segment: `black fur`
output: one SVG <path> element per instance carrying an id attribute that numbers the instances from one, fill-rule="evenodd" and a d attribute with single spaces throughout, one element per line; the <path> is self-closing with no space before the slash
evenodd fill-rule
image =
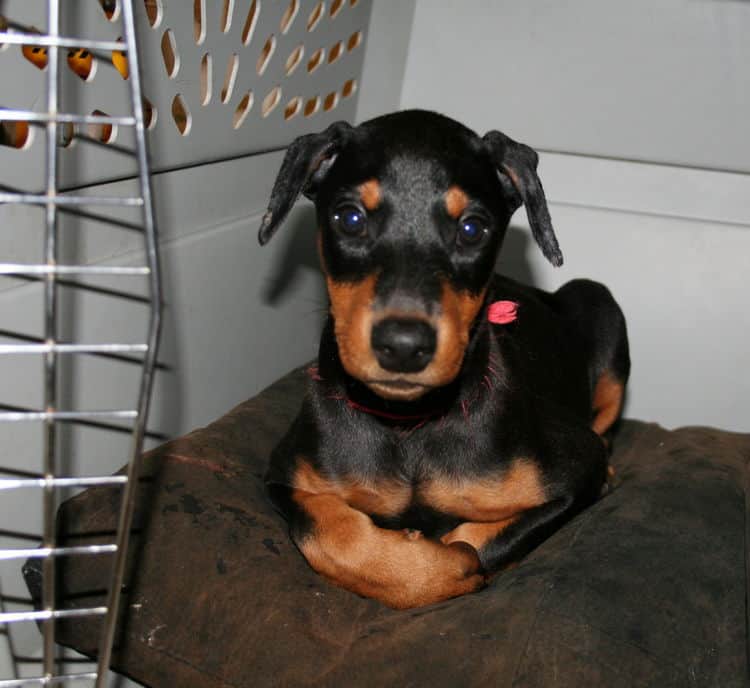
<path id="1" fill-rule="evenodd" d="M 528 511 L 478 554 L 489 572 L 523 556 L 561 524 L 597 498 L 606 479 L 607 451 L 603 440 L 591 430 L 593 391 L 604 372 L 624 386 L 630 370 L 623 314 L 604 286 L 579 279 L 550 294 L 492 274 L 510 217 L 519 204 L 525 204 L 534 237 L 551 264 L 562 264 L 562 255 L 551 224 L 533 150 L 494 131 L 481 138 L 462 125 L 432 112 L 408 111 L 381 117 L 353 128 L 341 123 L 293 143 L 283 164 L 259 235 L 262 243 L 270 237 L 299 194 L 307 190 L 316 200 L 323 263 L 329 278 L 338 283 L 355 283 L 377 274 L 374 310 L 406 304 L 430 317 L 439 311 L 443 284 L 462 294 L 486 295 L 473 325 L 458 376 L 414 401 L 385 400 L 344 371 L 331 317 L 322 334 L 318 365 L 297 420 L 273 454 L 267 479 L 274 501 L 290 521 L 298 538 L 310 530 L 310 521 L 289 496 L 294 479 L 295 458 L 304 455 L 321 475 L 373 481 L 388 479 L 414 487 L 414 500 L 398 515 L 369 514 L 376 523 L 388 528 L 412 528 L 436 539 L 457 526 L 462 520 L 419 500 L 419 485 L 435 476 L 471 481 L 496 472 L 519 457 L 530 457 L 543 477 L 549 501 Z M 359 204 L 358 185 L 375 178 L 382 189 L 382 201 L 368 214 L 364 234 L 354 237 L 337 230 L 331 214 L 343 203 Z M 445 210 L 444 195 L 450 186 L 460 187 L 470 199 L 466 212 L 486 221 L 487 233 L 476 245 L 462 245 L 457 238 L 457 221 Z M 502 326 L 487 322 L 487 306 L 500 299 L 518 302 L 518 320 Z"/>

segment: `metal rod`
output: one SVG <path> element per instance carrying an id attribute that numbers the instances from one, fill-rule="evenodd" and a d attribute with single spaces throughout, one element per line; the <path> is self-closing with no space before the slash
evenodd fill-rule
<path id="1" fill-rule="evenodd" d="M 91 680 L 96 679 L 96 672 L 87 672 L 89 673 L 67 674 L 63 674 L 49 679 L 44 677 L 32 677 L 20 679 L 0 680 L 0 688 L 13 688 L 30 685 L 58 685 L 63 684 L 69 681 L 74 681 Z"/>
<path id="2" fill-rule="evenodd" d="M 93 275 L 148 275 L 151 269 L 146 266 L 96 266 L 24 264 L 0 263 L 0 274 L 15 275 L 68 275 L 72 274 Z"/>
<path id="3" fill-rule="evenodd" d="M 26 344 L 0 345 L 0 354 L 33 354 L 46 353 L 53 351 L 59 354 L 87 354 L 110 353 L 141 353 L 147 351 L 148 344 L 57 344 Z"/>
<path id="4" fill-rule="evenodd" d="M 28 621 L 44 622 L 50 620 L 64 618 L 73 618 L 85 616 L 99 615 L 103 615 L 107 613 L 107 608 L 103 606 L 98 607 L 77 609 L 60 610 L 17 612 L 0 613 L 0 624 L 7 623 L 14 623 Z"/>
<path id="5" fill-rule="evenodd" d="M 142 359 L 122 354 L 99 350 L 82 352 L 78 351 L 67 352 L 58 348 L 58 353 L 86 353 L 95 357 L 108 359 L 129 364 L 133 364 L 142 365 Z M 28 335 L 10 330 L 5 330 L 0 328 L 0 338 L 6 338 L 26 342 L 35 345 L 39 345 L 43 340 L 42 338 Z M 58 342 L 57 347 L 79 346 L 86 347 L 99 345 L 89 345 L 87 344 L 75 345 L 63 342 Z M 157 362 L 156 366 L 157 370 L 170 370 L 169 366 L 163 363 Z M 124 346 L 131 346 L 144 347 L 143 351 L 147 350 L 147 344 L 139 344 L 135 345 L 121 345 Z M 110 345 L 101 345 L 120 347 L 119 343 Z M 57 285 L 60 286 L 64 282 L 60 280 Z M 27 346 L 20 343 L 18 346 Z M 8 410 L 21 410 L 19 409 L 5 409 Z M 0 410 L 2 410 L 2 405 L 0 405 Z M 146 299 L 147 304 L 150 301 Z"/>
<path id="6" fill-rule="evenodd" d="M 130 88 L 132 110 L 136 120 L 135 132 L 139 177 L 143 207 L 143 218 L 148 263 L 151 268 L 149 279 L 151 304 L 148 340 L 149 349 L 145 356 L 138 403 L 139 413 L 134 425 L 131 459 L 127 473 L 129 480 L 124 488 L 116 541 L 118 549 L 113 562 L 112 573 L 107 599 L 108 612 L 99 645 L 96 688 L 104 688 L 111 657 L 126 561 L 129 533 L 133 516 L 145 427 L 147 421 L 156 360 L 161 330 L 162 290 L 157 240 L 152 201 L 151 183 L 148 171 L 148 158 L 142 104 L 139 59 L 136 42 L 132 0 L 122 0 L 123 29 L 131 69 Z"/>
<path id="7" fill-rule="evenodd" d="M 65 547 L 20 549 L 0 549 L 0 561 L 19 559 L 37 558 L 46 559 L 61 556 L 93 555 L 102 554 L 113 553 L 117 551 L 116 545 L 112 544 L 106 545 L 94 545 Z"/>
<path id="8" fill-rule="evenodd" d="M 66 478 L 55 478 L 51 480 L 43 478 L 30 478 L 0 479 L 0 491 L 4 490 L 37 487 L 48 487 L 48 486 L 60 488 L 69 487 L 84 487 L 114 485 L 121 485 L 127 483 L 127 476 L 121 475 L 114 476 L 101 476 Z"/>
<path id="9" fill-rule="evenodd" d="M 60 113 L 56 115 L 25 110 L 5 109 L 0 107 L 0 121 L 9 121 L 48 122 L 53 120 L 59 123 L 100 124 L 110 124 L 120 126 L 135 126 L 135 117 L 124 116 L 84 115 L 69 113 Z"/>
<path id="10" fill-rule="evenodd" d="M 8 32 L 0 32 L 0 44 L 14 44 L 34 46 L 43 46 L 55 48 L 76 48 L 94 50 L 127 52 L 125 43 L 117 41 L 101 41 L 70 37 L 62 37 L 54 34 L 49 30 L 50 35 Z"/>
<path id="11" fill-rule="evenodd" d="M 19 194 L 2 192 L 0 196 L 0 203 L 65 206 L 70 205 L 98 205 L 137 207 L 143 205 L 143 199 L 139 197 L 117 197 L 95 196 L 57 196 L 53 194 Z M 56 122 L 52 121 L 47 124 L 56 127 Z"/>
<path id="12" fill-rule="evenodd" d="M 125 291 L 112 289 L 83 282 L 66 279 L 58 279 L 57 283 L 59 287 L 81 290 L 110 297 L 128 300 L 136 303 L 150 305 L 150 298 Z M 30 275 L 12 275 L 13 278 L 30 282 L 42 282 L 41 277 Z"/>
<path id="13" fill-rule="evenodd" d="M 59 73 L 59 50 L 51 50 L 48 57 L 47 86 L 47 111 L 52 117 L 46 124 L 46 193 L 43 198 L 46 206 L 45 249 L 45 259 L 48 266 L 56 266 L 58 259 L 57 232 L 57 205 L 53 201 L 57 199 L 57 125 Z M 54 414 L 57 407 L 57 355 L 52 349 L 44 356 L 44 447 L 43 469 L 45 479 L 50 480 L 55 477 L 56 465 L 56 428 Z M 42 616 L 43 650 L 43 670 L 45 677 L 51 678 L 56 672 L 55 631 L 55 567 L 53 558 L 43 560 L 42 571 L 42 607 L 47 616 Z M 45 336 L 46 343 L 54 344 L 57 337 L 57 320 L 58 312 L 56 272 L 45 273 L 44 286 Z M 50 485 L 43 489 L 43 548 L 55 548 L 55 526 L 56 492 Z M 51 40 L 59 38 L 59 0 L 48 0 L 48 33 Z"/>
<path id="14" fill-rule="evenodd" d="M 122 434 L 131 434 L 134 428 L 122 425 L 95 420 L 77 419 L 62 419 L 61 422 L 74 424 L 79 426 L 114 432 Z M 37 413 L 36 409 L 0 403 L 0 411 L 16 413 Z M 146 431 L 145 436 L 156 441 L 163 442 L 169 439 L 168 434 L 152 431 Z"/>
<path id="15" fill-rule="evenodd" d="M 55 421 L 60 420 L 64 421 L 79 420 L 83 420 L 93 418 L 121 418 L 132 419 L 136 418 L 138 414 L 138 410 L 105 410 L 83 411 L 57 411 L 51 410 L 48 411 L 0 412 L 0 422 L 6 422 L 29 421 Z"/>
<path id="16" fill-rule="evenodd" d="M 5 633 L 9 660 L 12 670 L 13 678 L 18 679 L 20 675 L 18 655 L 13 635 L 10 631 L 10 629 L 4 628 Z M 6 603 L 10 601 L 2 589 L 2 580 L 0 577 L 0 613 L 7 613 Z"/>

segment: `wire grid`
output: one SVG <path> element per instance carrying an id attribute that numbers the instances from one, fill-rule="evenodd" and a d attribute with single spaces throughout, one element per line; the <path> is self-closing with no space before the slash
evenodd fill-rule
<path id="1" fill-rule="evenodd" d="M 0 608 L 0 627 L 19 622 L 40 622 L 43 639 L 43 676 L 0 680 L 0 687 L 28 685 L 56 685 L 94 679 L 98 688 L 104 685 L 110 660 L 134 504 L 135 490 L 154 373 L 160 331 L 162 292 L 146 147 L 139 67 L 132 0 L 122 0 L 123 41 L 96 41 L 60 34 L 59 0 L 48 0 L 47 34 L 12 33 L 0 32 L 0 43 L 45 46 L 49 51 L 46 86 L 46 113 L 2 109 L 2 119 L 42 123 L 46 131 L 46 186 L 44 194 L 0 192 L 0 203 L 32 204 L 45 208 L 45 244 L 43 265 L 0 264 L 0 274 L 42 279 L 44 290 L 44 340 L 30 343 L 28 337 L 3 331 L 5 337 L 20 339 L 23 343 L 0 346 L 0 355 L 37 355 L 44 358 L 44 408 L 40 410 L 23 409 L 0 411 L 0 423 L 40 422 L 43 430 L 43 475 L 0 480 L 0 492 L 36 486 L 43 492 L 43 535 L 40 549 L 0 549 L 0 560 L 42 558 L 42 609 L 34 611 L 9 612 Z M 78 344 L 58 341 L 59 308 L 58 299 L 59 276 L 72 274 L 147 275 L 149 291 L 149 320 L 145 344 Z M 58 155 L 58 124 L 69 122 L 133 126 L 140 193 L 138 197 L 101 197 L 59 194 Z M 59 264 L 58 208 L 93 205 L 141 207 L 147 265 L 136 267 L 97 267 Z M 120 50 L 128 55 L 131 75 L 129 85 L 132 115 L 110 117 L 58 112 L 60 74 L 59 50 L 72 47 L 94 50 Z M 69 411 L 59 409 L 60 391 L 57 387 L 58 356 L 79 354 L 139 354 L 143 355 L 137 406 L 133 409 Z M 130 461 L 124 476 L 58 477 L 56 429 L 60 422 L 96 422 L 109 418 L 132 420 Z M 86 487 L 97 485 L 120 485 L 123 491 L 115 544 L 59 548 L 55 538 L 55 490 L 66 487 Z M 115 554 L 105 606 L 81 609 L 60 609 L 56 608 L 54 560 L 61 556 L 88 556 L 107 553 Z M 105 616 L 99 646 L 96 672 L 56 674 L 55 620 L 88 615 Z"/>

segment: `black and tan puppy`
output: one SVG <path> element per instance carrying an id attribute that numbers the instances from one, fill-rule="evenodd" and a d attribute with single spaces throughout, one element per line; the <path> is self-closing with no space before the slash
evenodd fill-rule
<path id="1" fill-rule="evenodd" d="M 396 608 L 424 605 L 480 589 L 489 575 L 517 561 L 598 496 L 606 480 L 607 452 L 602 436 L 618 418 L 629 371 L 628 347 L 624 317 L 605 286 L 578 279 L 549 294 L 492 274 L 511 214 L 524 203 L 536 243 L 554 266 L 563 263 L 539 179 L 536 152 L 494 130 L 482 138 L 453 120 L 425 111 L 407 111 L 376 118 L 357 127 L 337 122 L 321 133 L 300 137 L 288 148 L 258 235 L 262 244 L 269 240 L 301 192 L 315 201 L 319 229 L 318 244 L 330 298 L 330 314 L 322 336 L 319 355 L 300 414 L 272 457 L 266 480 L 272 499 L 289 521 L 292 538 L 313 568 L 333 583 Z"/>

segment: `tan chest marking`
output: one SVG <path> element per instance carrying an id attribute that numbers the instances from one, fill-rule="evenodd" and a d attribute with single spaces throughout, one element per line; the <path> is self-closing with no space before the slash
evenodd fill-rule
<path id="1" fill-rule="evenodd" d="M 337 496 L 352 507 L 365 513 L 376 514 L 384 516 L 394 516 L 404 511 L 412 500 L 412 488 L 396 480 L 382 480 L 368 482 L 344 478 L 328 478 L 321 475 L 303 458 L 299 458 L 293 481 L 293 488 L 314 494 L 328 494 Z"/>
<path id="2" fill-rule="evenodd" d="M 473 522 L 496 522 L 511 518 L 521 512 L 542 504 L 548 500 L 539 470 L 533 461 L 521 458 L 514 461 L 510 468 L 502 473 L 480 479 L 454 481 L 446 479 L 432 480 L 421 486 L 418 493 L 420 501 L 434 509 Z"/>

